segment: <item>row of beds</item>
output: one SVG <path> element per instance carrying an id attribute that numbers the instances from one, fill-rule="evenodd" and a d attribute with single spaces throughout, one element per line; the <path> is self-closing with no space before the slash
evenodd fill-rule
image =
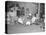
<path id="1" fill-rule="evenodd" d="M 18 22 L 18 18 L 20 18 L 24 19 L 25 18 L 24 22 L 23 20 L 23 25 L 24 23 L 25 25 L 28 20 L 30 21 L 33 17 L 32 13 L 31 16 L 30 15 L 25 15 L 24 7 L 21 7 L 18 5 L 17 4 L 18 10 L 16 10 L 17 14 L 16 18 L 17 16 L 17 20 L 15 20 L 16 23 L 21 24 L 22 24 L 22 23 Z M 39 21 L 39 19 L 34 22 L 36 23 L 31 23 L 28 25 L 34 24 L 39 25 L 41 23 L 38 23 L 42 21 Z M 36 16 L 36 14 L 33 15 Z M 28 17 L 26 16 L 30 16 Z M 20 9 L 20 10 L 19 11 L 19 9 Z"/>

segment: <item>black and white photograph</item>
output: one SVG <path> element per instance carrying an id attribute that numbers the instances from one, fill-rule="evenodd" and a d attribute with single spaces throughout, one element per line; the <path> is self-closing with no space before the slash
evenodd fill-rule
<path id="1" fill-rule="evenodd" d="M 15 1 L 5 1 L 5 33 L 8 34 L 12 34 L 25 33 L 32 33 L 41 32 L 45 32 L 45 3 L 41 3 L 31 2 L 27 2 Z"/>

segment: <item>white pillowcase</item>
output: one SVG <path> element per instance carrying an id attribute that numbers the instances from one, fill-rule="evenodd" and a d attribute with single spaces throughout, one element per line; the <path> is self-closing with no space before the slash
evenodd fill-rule
<path id="1" fill-rule="evenodd" d="M 28 21 L 27 20 L 26 25 L 30 25 L 30 21 Z"/>
<path id="2" fill-rule="evenodd" d="M 32 21 L 32 23 L 34 23 L 36 19 L 37 18 L 33 16 Z"/>
<path id="3" fill-rule="evenodd" d="M 23 24 L 23 20 L 20 18 L 18 18 L 18 23 L 19 21 L 22 25 Z"/>

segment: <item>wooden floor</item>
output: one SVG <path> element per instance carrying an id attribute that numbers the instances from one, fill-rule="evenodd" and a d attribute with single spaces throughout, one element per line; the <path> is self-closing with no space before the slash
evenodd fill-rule
<path id="1" fill-rule="evenodd" d="M 16 24 L 12 25 L 8 25 L 8 34 L 12 34 L 21 33 L 27 33 L 38 32 L 43 32 L 42 28 L 39 27 L 42 25 L 35 25 L 33 24 L 29 26 L 27 26 L 20 24 Z"/>

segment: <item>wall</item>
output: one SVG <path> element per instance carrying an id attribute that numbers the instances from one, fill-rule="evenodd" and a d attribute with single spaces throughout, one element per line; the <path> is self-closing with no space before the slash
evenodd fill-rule
<path id="1" fill-rule="evenodd" d="M 26 12 L 28 11 L 25 9 L 29 8 L 29 11 L 27 12 L 31 12 L 33 14 L 37 12 L 37 3 L 33 4 L 35 3 L 27 2 L 21 2 L 18 4 L 22 7 L 24 7 Z"/>

